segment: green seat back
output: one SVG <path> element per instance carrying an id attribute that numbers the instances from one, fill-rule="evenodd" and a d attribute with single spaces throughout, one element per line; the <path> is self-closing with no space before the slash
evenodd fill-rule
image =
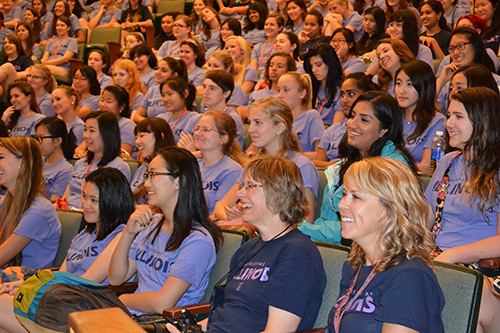
<path id="1" fill-rule="evenodd" d="M 61 238 L 56 256 L 53 262 L 53 266 L 60 266 L 63 262 L 66 257 L 69 248 L 73 239 L 84 227 L 84 218 L 83 213 L 79 211 L 67 210 L 57 210 L 57 214 L 61 223 Z"/>
<path id="2" fill-rule="evenodd" d="M 482 292 L 483 278 L 482 274 L 475 270 L 459 266 L 434 261 L 435 271 L 440 286 L 443 292 L 445 300 L 445 305 L 442 314 L 442 318 L 445 332 L 462 333 L 475 333 L 477 324 Z"/>
<path id="3" fill-rule="evenodd" d="M 429 184 L 432 177 L 431 175 L 430 175 L 419 173 L 419 178 L 422 185 L 423 192 L 425 193 L 426 190 Z"/>
<path id="4" fill-rule="evenodd" d="M 128 165 L 130 169 L 131 174 L 131 178 L 132 180 L 138 168 L 141 164 L 140 162 L 133 160 L 124 160 Z"/>
<path id="5" fill-rule="evenodd" d="M 199 303 L 208 302 L 212 294 L 213 289 L 216 283 L 229 272 L 231 259 L 234 254 L 240 247 L 244 243 L 248 240 L 248 236 L 244 233 L 238 231 L 228 230 L 223 230 L 222 232 L 224 239 L 224 243 L 221 249 L 217 253 L 217 258 L 215 263 L 210 273 L 209 278 L 209 282 L 205 294 Z"/>
<path id="6" fill-rule="evenodd" d="M 165 13 L 168 12 L 178 11 L 179 12 L 184 13 L 185 7 L 185 0 L 161 0 L 163 1 L 159 1 L 158 6 L 156 12 L 158 16 L 160 16 Z"/>
<path id="7" fill-rule="evenodd" d="M 252 143 L 252 142 L 251 138 L 248 132 L 249 124 L 243 124 L 244 132 L 244 143 L 242 148 L 244 152 L 245 151 L 249 148 Z"/>
<path id="8" fill-rule="evenodd" d="M 316 245 L 321 255 L 327 279 L 327 283 L 323 295 L 322 303 L 314 327 L 317 328 L 325 328 L 327 325 L 328 316 L 338 298 L 340 291 L 340 285 L 342 274 L 342 268 L 348 256 L 350 249 L 344 246 L 319 242 L 315 242 Z"/>
<path id="9" fill-rule="evenodd" d="M 203 99 L 203 94 L 197 94 L 195 98 L 195 101 L 197 109 L 196 111 L 199 113 L 203 113 L 201 111 L 201 106 Z"/>

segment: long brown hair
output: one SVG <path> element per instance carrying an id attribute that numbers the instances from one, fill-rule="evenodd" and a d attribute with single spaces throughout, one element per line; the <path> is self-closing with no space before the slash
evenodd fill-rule
<path id="1" fill-rule="evenodd" d="M 0 238 L 0 244 L 2 244 L 11 236 L 18 225 L 22 216 L 30 206 L 37 195 L 44 194 L 43 160 L 38 146 L 34 139 L 27 137 L 16 137 L 0 138 L 0 146 L 6 149 L 17 158 L 21 160 L 21 164 L 17 180 L 16 193 L 7 192 L 4 198 L 3 207 L 0 216 L 0 221 L 5 221 L 5 228 Z M 22 254 L 18 253 L 7 265 L 20 265 L 22 260 Z"/>
<path id="2" fill-rule="evenodd" d="M 401 65 L 416 59 L 415 57 L 406 44 L 402 41 L 397 39 L 391 38 L 380 40 L 379 45 L 384 43 L 391 44 L 393 49 L 395 53 L 399 56 Z M 394 80 L 393 79 L 389 72 L 382 68 L 381 67 L 378 74 L 379 78 L 379 87 L 384 91 L 388 91 L 390 82 Z"/>
<path id="3" fill-rule="evenodd" d="M 29 104 L 30 110 L 36 113 L 41 113 L 40 109 L 37 102 L 35 93 L 31 85 L 25 81 L 17 80 L 9 85 L 7 93 L 9 105 L 11 105 L 10 93 L 12 89 L 16 88 L 20 90 L 23 95 L 31 97 Z M 11 130 L 15 127 L 20 116 L 20 111 L 16 110 L 12 115 L 6 127 Z"/>

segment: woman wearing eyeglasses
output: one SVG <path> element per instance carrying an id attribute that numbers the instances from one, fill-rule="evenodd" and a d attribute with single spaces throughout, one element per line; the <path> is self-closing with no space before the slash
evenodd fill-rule
<path id="1" fill-rule="evenodd" d="M 241 173 L 244 162 L 242 149 L 236 140 L 236 124 L 232 117 L 226 113 L 218 111 L 207 111 L 200 119 L 197 127 L 193 129 L 194 148 L 200 151 L 203 156 L 199 161 L 200 168 L 203 182 L 203 187 L 209 211 L 209 215 L 213 213 L 216 203 L 222 199 L 236 183 Z"/>
<path id="2" fill-rule="evenodd" d="M 44 176 L 45 180 L 44 185 L 45 195 L 52 203 L 63 196 L 66 188 L 69 183 L 73 166 L 66 160 L 73 157 L 74 150 L 76 146 L 76 139 L 72 131 L 68 131 L 64 121 L 55 117 L 48 117 L 41 120 L 36 126 L 36 134 L 33 138 L 37 141 L 41 154 L 44 158 Z"/>
<path id="3" fill-rule="evenodd" d="M 169 40 L 164 42 L 159 49 L 156 55 L 159 60 L 166 57 L 176 58 L 180 58 L 180 47 L 182 42 L 188 39 L 192 39 L 192 21 L 188 16 L 184 15 L 180 15 L 176 17 L 173 26 L 173 34 L 176 40 Z"/>
<path id="4" fill-rule="evenodd" d="M 462 27 L 453 31 L 448 50 L 450 55 L 451 61 L 449 65 L 444 66 L 440 76 L 436 79 L 436 94 L 438 94 L 436 102 L 437 107 L 445 113 L 448 103 L 450 81 L 455 71 L 460 68 L 474 64 L 479 64 L 484 66 L 491 71 L 496 82 L 500 86 L 500 76 L 496 75 L 494 63 L 486 51 L 482 38 L 474 29 L 466 27 Z"/>
<path id="5" fill-rule="evenodd" d="M 202 297 L 208 284 L 209 273 L 216 259 L 216 252 L 222 244 L 222 235 L 217 226 L 208 219 L 208 213 L 203 192 L 201 177 L 197 160 L 191 153 L 184 149 L 176 147 L 162 148 L 149 165 L 149 171 L 145 175 L 145 185 L 148 195 L 148 206 L 137 206 L 135 212 L 130 216 L 122 236 L 112 256 L 109 272 L 109 282 L 113 285 L 119 285 L 127 281 L 136 273 L 138 277 L 138 288 L 134 294 L 122 294 L 119 299 L 135 314 L 152 313 L 161 314 L 165 308 L 197 303 Z M 160 210 L 161 214 L 154 215 L 151 206 Z"/>

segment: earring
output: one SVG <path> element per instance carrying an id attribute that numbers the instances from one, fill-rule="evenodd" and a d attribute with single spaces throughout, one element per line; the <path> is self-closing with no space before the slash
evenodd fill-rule
<path id="1" fill-rule="evenodd" d="M 244 54 L 246 53 L 243 51 L 241 51 L 242 56 Z"/>

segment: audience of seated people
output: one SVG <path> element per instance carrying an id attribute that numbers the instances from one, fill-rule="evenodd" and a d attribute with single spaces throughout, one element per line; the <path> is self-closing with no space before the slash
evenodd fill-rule
<path id="1" fill-rule="evenodd" d="M 429 248 L 440 262 L 472 264 L 482 259 L 500 257 L 498 217 L 500 212 L 499 181 L 500 75 L 500 2 L 496 0 L 475 0 L 474 15 L 464 1 L 353 0 L 277 0 L 243 1 L 229 5 L 222 1 L 196 0 L 182 12 L 161 10 L 163 0 L 100 0 L 87 4 L 77 0 L 0 1 L 0 127 L 10 138 L 0 140 L 0 219 L 0 270 L 8 265 L 25 265 L 40 269 L 51 265 L 61 232 L 53 208 L 82 210 L 89 192 L 97 192 L 85 181 L 96 170 L 115 167 L 128 181 L 137 206 L 107 262 L 112 284 L 128 281 L 135 272 L 145 269 L 137 257 L 127 257 L 130 250 L 159 251 L 143 243 L 159 240 L 165 256 L 184 251 L 203 251 L 204 258 L 192 277 L 185 275 L 190 266 L 179 267 L 156 281 L 146 281 L 138 293 L 119 298 L 137 313 L 161 313 L 161 308 L 200 299 L 221 238 L 215 223 L 250 224 L 260 231 L 259 243 L 283 237 L 278 252 L 287 248 L 286 239 L 312 246 L 294 232 L 308 235 L 312 240 L 337 243 L 346 238 L 353 240 L 353 252 L 343 271 L 342 291 L 349 299 L 352 287 L 360 287 L 350 276 L 360 271 L 362 280 L 372 275 L 404 274 L 394 267 L 419 266 L 425 302 L 432 302 L 428 314 L 414 313 L 424 326 L 413 326 L 408 318 L 389 322 L 387 309 L 359 323 L 341 297 L 327 320 L 330 333 L 361 328 L 370 321 L 378 322 L 375 331 L 403 328 L 419 331 L 443 331 L 439 315 L 443 301 L 433 276 Z M 417 205 L 416 212 L 430 212 L 427 225 L 413 211 L 405 220 L 407 237 L 420 237 L 421 245 L 411 244 L 373 249 L 360 232 L 381 232 L 380 228 L 352 231 L 360 220 L 374 222 L 363 209 L 372 209 L 386 215 L 403 205 Z M 292 304 L 288 307 L 277 294 L 283 284 L 276 291 L 252 289 L 265 304 L 263 322 L 254 326 L 275 332 L 311 327 L 315 315 Z M 444 132 L 448 154 L 442 158 L 427 189 L 413 189 L 419 201 L 405 203 L 370 182 L 391 182 L 384 170 L 400 175 L 409 186 L 415 186 L 415 174 L 431 174 L 431 144 L 438 131 Z M 500 332 L 500 276 L 495 291 L 495 279 L 486 280 L 478 322 L 482 332 Z M 120 55 L 111 49 L 89 48 L 86 44 L 101 28 L 121 31 Z M 293 173 L 293 191 L 266 182 L 276 166 L 281 164 Z M 219 309 L 207 330 L 230 331 L 232 320 Z M 233 307 L 240 287 L 231 280 L 226 308 Z M 166 297 L 164 302 L 147 303 L 142 291 Z M 315 287 L 322 290 L 322 271 L 318 268 Z M 296 206 L 278 200 L 278 196 L 296 198 Z M 281 329 L 275 317 L 282 315 L 290 320 Z M 318 172 L 326 174 L 326 186 L 319 187 Z M 243 307 L 241 317 L 253 316 L 252 309 Z M 391 225 L 396 221 L 392 215 L 379 221 Z M 386 231 L 377 242 L 388 242 L 391 237 Z M 187 213 L 187 204 L 204 203 Z M 451 188 L 445 207 L 438 204 Z M 266 226 L 257 216 L 277 222 Z M 368 171 L 381 179 L 363 179 Z M 289 237 L 288 224 L 299 225 Z M 295 210 L 293 218 L 281 209 Z M 433 227 L 435 245 L 428 237 Z M 172 287 L 179 288 L 173 295 L 166 291 Z M 198 244 L 185 250 L 185 242 Z M 43 211 L 43 218 L 30 213 Z M 140 166 L 134 173 L 130 163 Z M 48 229 L 40 237 L 41 225 Z M 319 291 L 310 288 L 311 298 Z M 234 307 L 228 313 L 240 315 Z M 450 187 L 440 185 L 446 178 Z M 240 251 L 234 258 L 246 257 Z"/>

